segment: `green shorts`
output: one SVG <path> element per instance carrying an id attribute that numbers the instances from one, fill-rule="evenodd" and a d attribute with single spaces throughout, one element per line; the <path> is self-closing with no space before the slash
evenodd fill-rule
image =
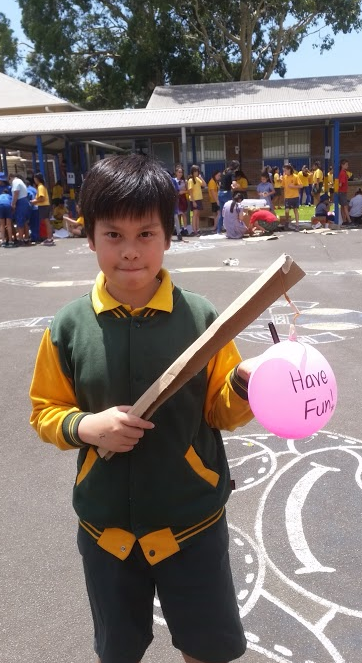
<path id="1" fill-rule="evenodd" d="M 206 663 L 226 663 L 242 656 L 246 649 L 246 641 L 240 618 L 230 567 L 228 549 L 229 538 L 226 520 L 225 516 L 201 534 L 187 547 L 154 566 L 148 564 L 137 541 L 128 559 L 122 561 L 101 548 L 81 527 L 78 532 L 78 546 L 83 559 L 87 589 L 93 617 L 95 634 L 95 651 L 103 663 L 139 663 L 152 640 L 153 604 L 156 589 L 174 647 L 190 656 Z"/>

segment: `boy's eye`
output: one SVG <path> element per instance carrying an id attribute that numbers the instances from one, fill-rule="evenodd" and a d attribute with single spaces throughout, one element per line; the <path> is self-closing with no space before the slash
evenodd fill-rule
<path id="1" fill-rule="evenodd" d="M 152 236 L 152 232 L 150 231 L 144 231 L 139 235 L 142 237 L 150 237 Z"/>
<path id="2" fill-rule="evenodd" d="M 119 233 L 118 233 L 114 231 L 111 231 L 107 233 L 107 236 L 113 239 L 115 239 L 119 237 L 120 237 Z"/>

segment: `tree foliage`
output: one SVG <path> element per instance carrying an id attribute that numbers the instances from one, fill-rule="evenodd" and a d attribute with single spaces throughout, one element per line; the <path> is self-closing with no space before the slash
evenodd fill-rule
<path id="1" fill-rule="evenodd" d="M 267 79 L 274 73 L 284 76 L 286 72 L 285 58 L 291 51 L 296 51 L 305 37 L 313 32 L 321 52 L 333 46 L 333 35 L 362 29 L 360 0 L 271 0 L 267 2 L 259 0 L 217 0 L 216 4 L 202 0 L 180 0 L 176 5 L 166 0 L 91 0 L 18 0 L 22 13 L 23 31 L 35 46 L 28 58 L 28 75 L 33 83 L 88 108 L 143 107 L 146 103 L 156 85 L 198 83 L 220 81 Z"/>
<path id="2" fill-rule="evenodd" d="M 19 60 L 18 49 L 18 40 L 13 35 L 13 31 L 10 27 L 10 22 L 4 14 L 0 12 L 0 73 L 6 73 L 10 68 L 16 69 Z"/>

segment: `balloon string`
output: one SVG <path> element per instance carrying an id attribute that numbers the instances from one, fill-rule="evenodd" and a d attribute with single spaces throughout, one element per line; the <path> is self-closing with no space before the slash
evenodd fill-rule
<path id="1" fill-rule="evenodd" d="M 295 328 L 297 318 L 300 314 L 300 312 L 298 308 L 290 298 L 287 293 L 285 289 L 285 286 L 281 270 L 279 270 L 279 274 L 281 279 L 283 289 L 283 293 L 286 300 L 294 312 L 293 322 L 290 326 L 289 336 L 289 340 L 297 340 L 297 339 L 296 326 Z"/>

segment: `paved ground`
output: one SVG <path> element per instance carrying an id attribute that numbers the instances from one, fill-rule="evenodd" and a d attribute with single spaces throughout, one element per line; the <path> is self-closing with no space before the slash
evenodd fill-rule
<path id="1" fill-rule="evenodd" d="M 362 444 L 360 402 L 360 375 L 362 339 L 362 231 L 351 231 L 336 235 L 284 233 L 277 241 L 239 242 L 212 237 L 173 245 L 164 262 L 179 285 L 203 293 L 222 310 L 282 252 L 289 253 L 307 272 L 307 277 L 291 291 L 303 314 L 299 319 L 299 335 L 319 347 L 333 367 L 338 380 L 339 404 L 328 429 L 304 441 L 284 441 L 267 434 L 257 422 L 224 437 L 236 490 L 230 499 L 228 510 L 231 540 L 231 556 L 241 615 L 250 644 L 244 663 L 275 661 L 281 663 L 358 663 L 362 661 L 362 619 L 361 492 Z M 93 662 L 91 623 L 74 536 L 76 521 L 70 502 L 76 455 L 60 452 L 39 442 L 27 423 L 29 408 L 27 393 L 37 348 L 47 321 L 62 304 L 87 291 L 97 270 L 94 255 L 89 252 L 84 240 L 62 240 L 53 248 L 36 247 L 0 251 L 0 305 L 1 381 L 3 397 L 0 495 L 2 508 L 0 557 L 2 574 L 0 616 L 0 663 L 89 663 Z M 270 344 L 266 323 L 273 318 L 281 336 L 287 334 L 291 313 L 285 301 L 278 302 L 236 340 L 245 358 L 263 352 Z M 181 661 L 178 653 L 173 650 L 159 607 L 155 606 L 155 639 L 143 662 L 150 663 Z M 239 258 L 239 267 L 223 267 L 224 258 Z"/>

